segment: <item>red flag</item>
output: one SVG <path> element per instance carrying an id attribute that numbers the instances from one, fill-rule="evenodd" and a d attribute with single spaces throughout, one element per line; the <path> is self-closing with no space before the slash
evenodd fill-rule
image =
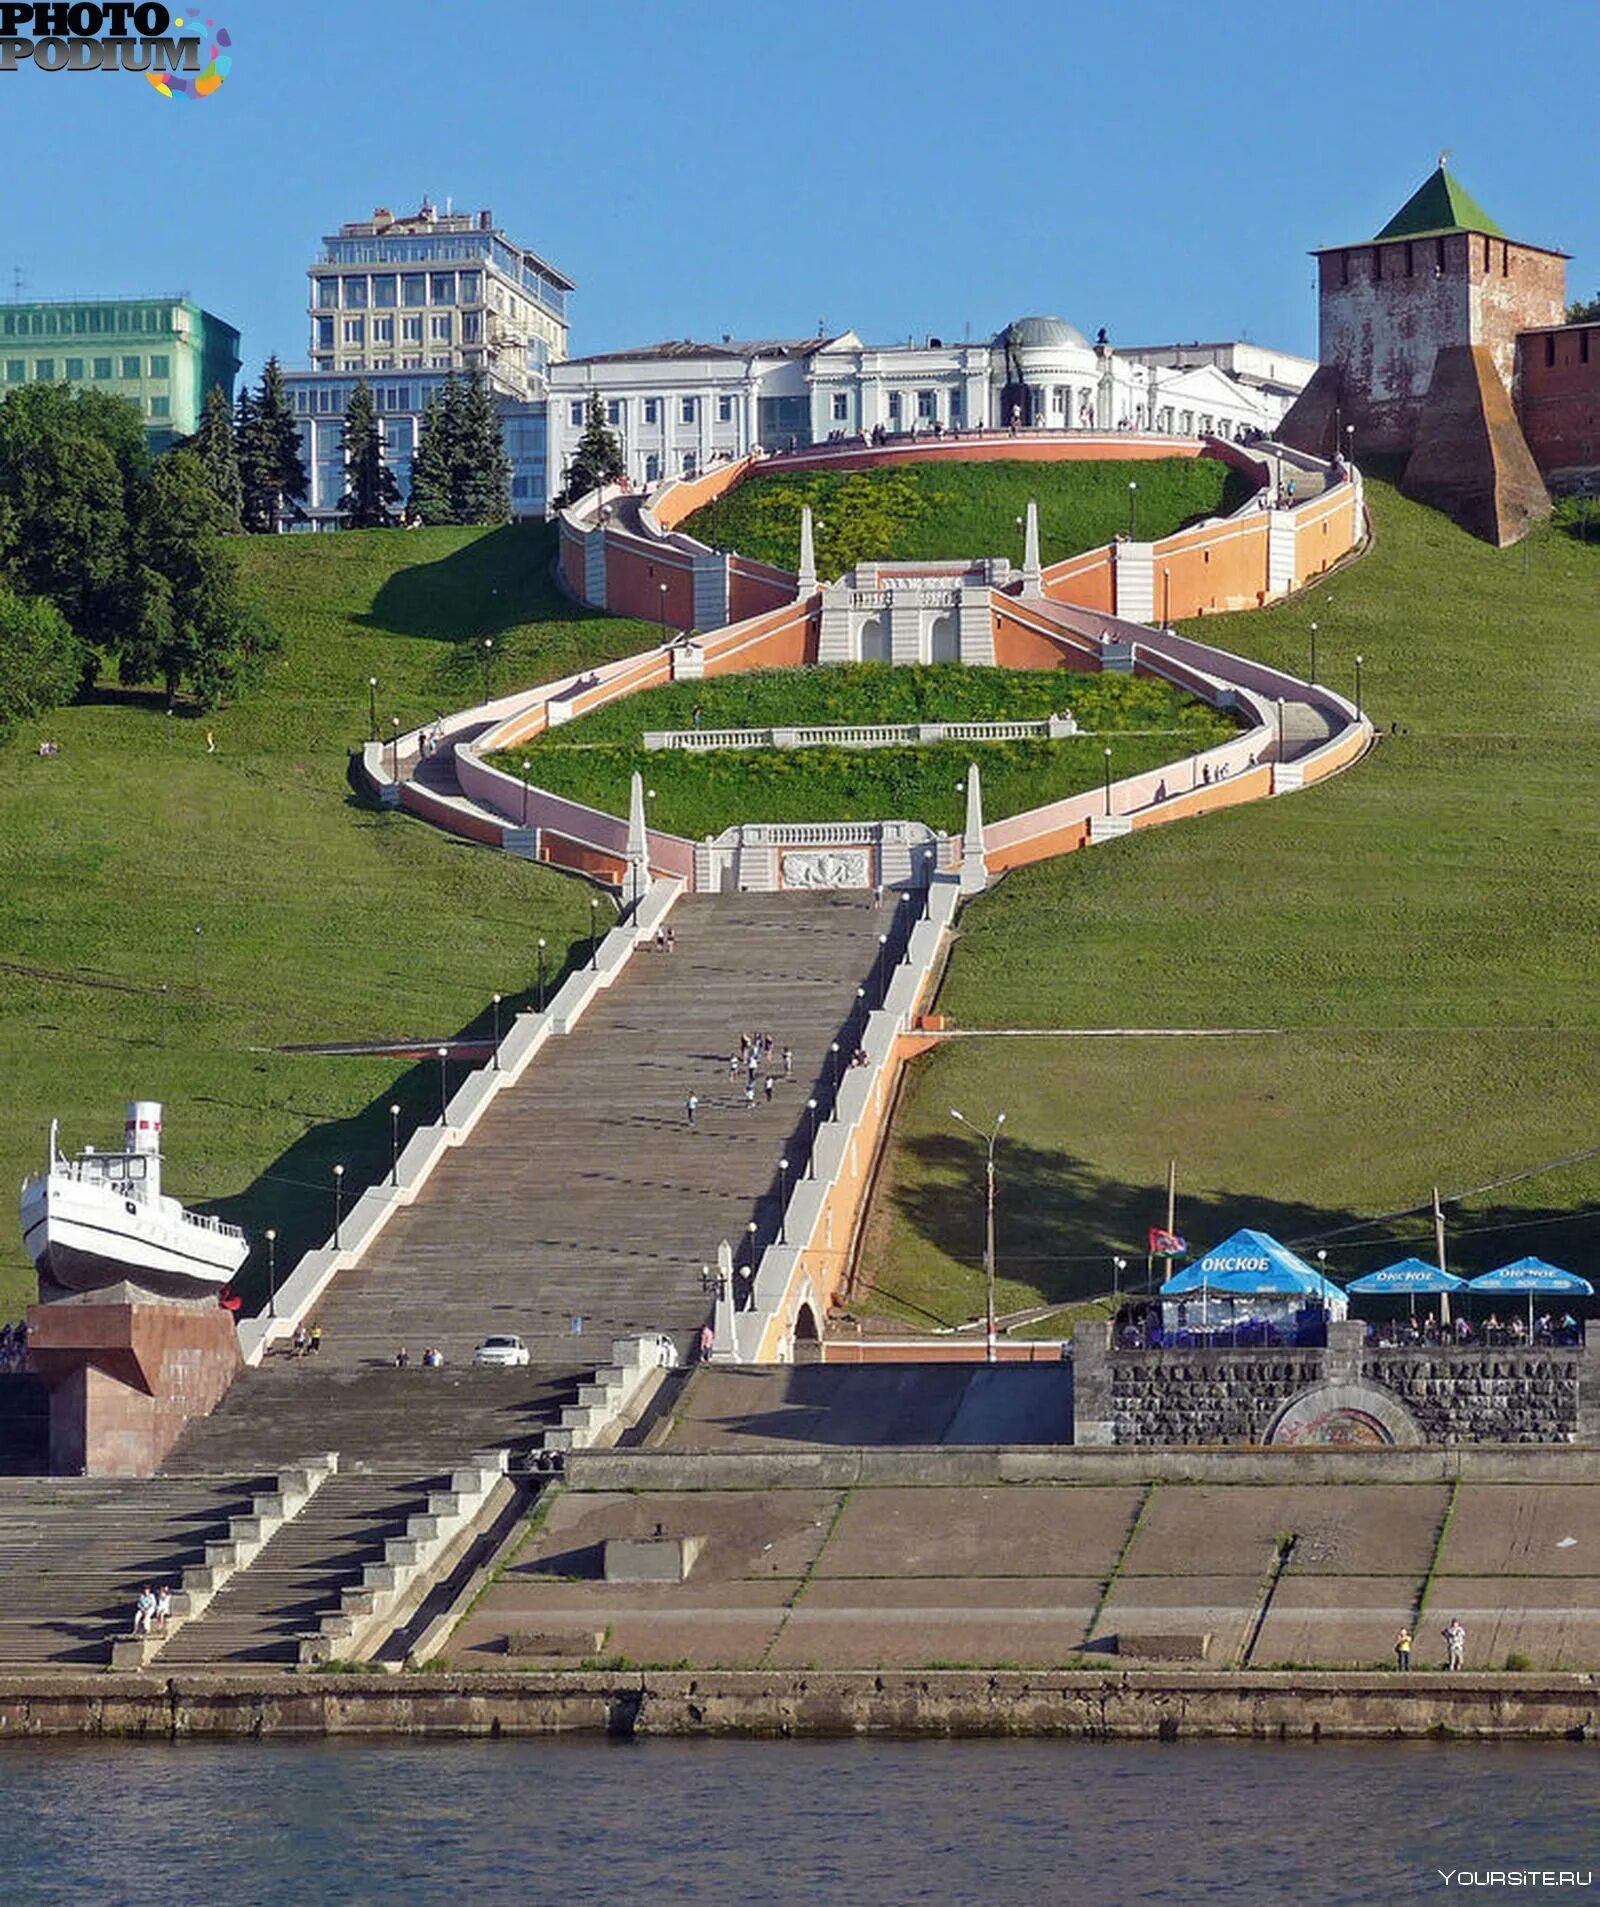
<path id="1" fill-rule="evenodd" d="M 1172 1257 L 1186 1255 L 1188 1250 L 1186 1242 L 1180 1235 L 1160 1228 L 1151 1228 L 1149 1232 L 1149 1251 L 1152 1256 Z"/>

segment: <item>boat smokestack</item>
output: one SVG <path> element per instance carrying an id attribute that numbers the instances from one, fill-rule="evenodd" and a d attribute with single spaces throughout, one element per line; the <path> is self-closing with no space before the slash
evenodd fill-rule
<path id="1" fill-rule="evenodd" d="M 125 1125 L 124 1151 L 130 1154 L 160 1155 L 162 1106 L 160 1102 L 138 1101 L 129 1103 Z"/>

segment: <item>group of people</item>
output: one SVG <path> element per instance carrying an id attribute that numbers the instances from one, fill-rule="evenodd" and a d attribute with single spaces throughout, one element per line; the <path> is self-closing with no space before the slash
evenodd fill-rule
<path id="1" fill-rule="evenodd" d="M 153 1587 L 149 1584 L 144 1584 L 136 1601 L 133 1620 L 133 1635 L 138 1636 L 165 1633 L 172 1610 L 172 1593 L 170 1587 L 164 1584 Z"/>
<path id="2" fill-rule="evenodd" d="M 296 1326 L 291 1343 L 291 1355 L 298 1358 L 314 1354 L 321 1350 L 322 1328 L 319 1322 L 313 1322 L 309 1327 L 302 1322 Z"/>
<path id="3" fill-rule="evenodd" d="M 424 1349 L 420 1362 L 423 1368 L 442 1368 L 446 1362 L 442 1349 L 436 1346 L 430 1346 Z M 409 1368 L 412 1361 L 408 1348 L 403 1345 L 398 1350 L 394 1359 L 395 1367 L 401 1369 Z"/>
<path id="4" fill-rule="evenodd" d="M 1504 1323 L 1493 1312 L 1479 1325 L 1464 1317 L 1443 1321 L 1431 1312 L 1420 1319 L 1416 1317 L 1367 1323 L 1364 1341 L 1379 1348 L 1479 1344 L 1496 1348 L 1521 1347 L 1531 1341 L 1524 1317 L 1514 1314 Z M 1535 1345 L 1576 1345 L 1583 1341 L 1583 1327 L 1569 1311 L 1558 1319 L 1547 1311 L 1534 1321 L 1531 1342 Z"/>
<path id="5" fill-rule="evenodd" d="M 1466 1630 L 1458 1618 L 1452 1618 L 1441 1632 L 1446 1648 L 1448 1671 L 1459 1671 L 1463 1669 L 1466 1640 Z M 1409 1625 L 1402 1625 L 1395 1639 L 1394 1648 L 1397 1669 L 1401 1672 L 1410 1672 L 1414 1640 L 1413 1633 Z"/>
<path id="6" fill-rule="evenodd" d="M 653 944 L 656 951 L 671 954 L 676 952 L 676 940 L 675 931 L 671 925 L 663 923 L 655 934 Z"/>
<path id="7" fill-rule="evenodd" d="M 729 1052 L 728 1078 L 735 1083 L 743 1081 L 743 1104 L 747 1111 L 754 1110 L 759 1093 L 767 1104 L 773 1103 L 780 1078 L 789 1080 L 793 1075 L 793 1050 L 788 1044 L 779 1048 L 773 1036 L 765 1032 L 740 1032 L 736 1047 Z M 688 1125 L 695 1126 L 701 1101 L 697 1092 L 691 1091 L 685 1099 L 685 1115 Z"/>
<path id="8" fill-rule="evenodd" d="M 20 1321 L 14 1324 L 8 1323 L 0 1327 L 0 1372 L 13 1373 L 26 1369 L 27 1335 L 27 1324 Z"/>

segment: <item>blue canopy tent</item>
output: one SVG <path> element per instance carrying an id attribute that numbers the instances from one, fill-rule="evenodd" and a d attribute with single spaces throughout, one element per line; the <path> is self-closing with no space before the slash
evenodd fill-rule
<path id="1" fill-rule="evenodd" d="M 1594 1288 L 1588 1279 L 1555 1266 L 1536 1256 L 1526 1256 L 1471 1280 L 1468 1288 L 1471 1293 L 1526 1293 L 1528 1300 L 1528 1337 L 1533 1338 L 1533 1298 L 1538 1293 L 1556 1296 L 1593 1296 Z"/>
<path id="2" fill-rule="evenodd" d="M 1450 1293 L 1468 1285 L 1466 1280 L 1415 1257 L 1409 1257 L 1352 1281 L 1346 1288 L 1349 1295 L 1405 1295 Z"/>
<path id="3" fill-rule="evenodd" d="M 1284 1322 L 1313 1308 L 1333 1318 L 1346 1316 L 1348 1305 L 1343 1290 L 1268 1234 L 1244 1227 L 1211 1249 L 1164 1283 L 1158 1294 L 1163 1301 L 1163 1324 L 1172 1329 L 1187 1328 L 1187 1300 L 1197 1296 L 1202 1303 L 1202 1328 L 1209 1328 L 1209 1301 L 1213 1296 L 1228 1304 L 1230 1321 L 1237 1323 L 1240 1305 L 1246 1306 L 1248 1321 L 1266 1326 Z"/>

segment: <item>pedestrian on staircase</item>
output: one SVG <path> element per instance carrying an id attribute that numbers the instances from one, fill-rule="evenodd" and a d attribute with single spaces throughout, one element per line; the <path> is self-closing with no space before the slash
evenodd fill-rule
<path id="1" fill-rule="evenodd" d="M 148 1634 L 156 1609 L 156 1598 L 150 1586 L 147 1584 L 142 1587 L 136 1602 L 133 1624 L 133 1632 L 135 1636 Z"/>
<path id="2" fill-rule="evenodd" d="M 753 1109 L 755 1101 L 755 1073 L 751 1071 L 744 1092 L 744 1104 L 747 1111 Z"/>
<path id="3" fill-rule="evenodd" d="M 322 1328 L 319 1322 L 314 1322 L 310 1328 L 309 1345 L 310 1352 L 314 1354 L 320 1351 L 322 1336 Z"/>
<path id="4" fill-rule="evenodd" d="M 775 1081 L 773 1075 L 769 1074 L 764 1079 L 763 1086 L 765 1102 L 770 1105 L 774 1097 Z"/>
<path id="5" fill-rule="evenodd" d="M 170 1586 L 163 1584 L 157 1588 L 155 1599 L 154 1621 L 157 1631 L 165 1634 L 171 1614 L 172 1596 Z"/>
<path id="6" fill-rule="evenodd" d="M 694 1127 L 696 1123 L 696 1115 L 699 1101 L 697 1094 L 691 1091 L 686 1098 L 685 1105 L 686 1120 L 690 1127 Z"/>
<path id="7" fill-rule="evenodd" d="M 792 1077 L 793 1065 L 793 1049 L 786 1045 L 782 1050 L 783 1071 L 786 1079 Z"/>

